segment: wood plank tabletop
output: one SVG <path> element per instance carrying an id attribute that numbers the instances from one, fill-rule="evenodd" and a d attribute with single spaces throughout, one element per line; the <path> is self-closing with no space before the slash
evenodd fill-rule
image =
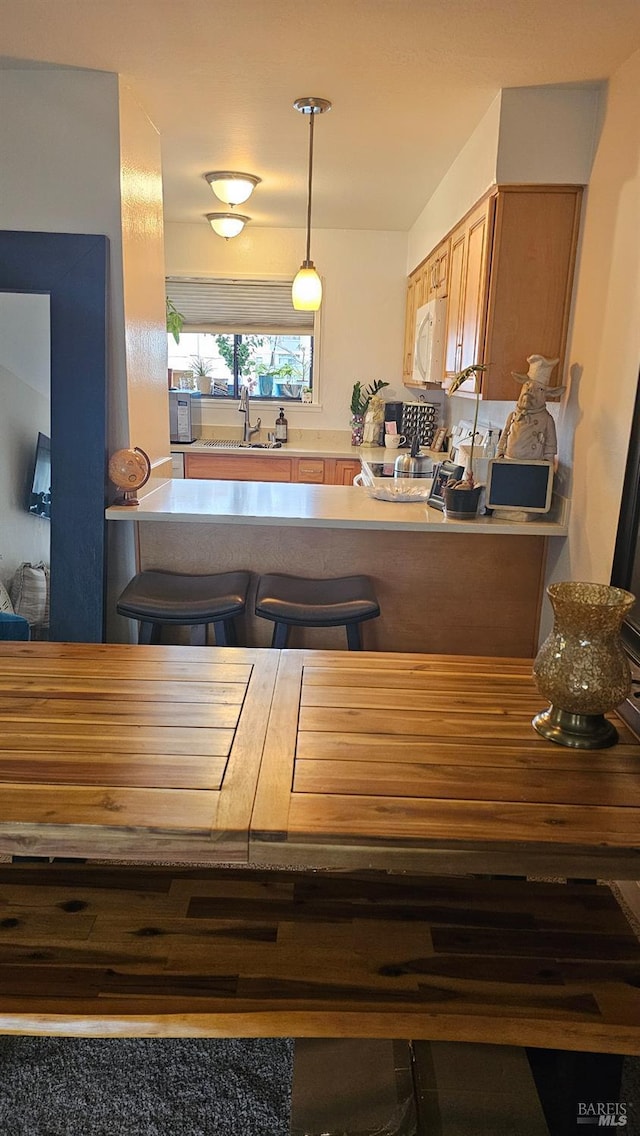
<path id="1" fill-rule="evenodd" d="M 607 886 L 462 878 L 391 877 L 381 873 L 301 873 L 212 868 L 208 869 L 54 864 L 0 866 L 0 1032 L 97 1036 L 242 1036 L 389 1037 L 542 1046 L 615 1053 L 640 1054 L 640 946 Z"/>
<path id="2" fill-rule="evenodd" d="M 621 741 L 609 750 L 577 751 L 546 741 L 534 731 L 530 719 L 546 704 L 535 688 L 531 660 L 367 653 L 285 651 L 281 659 L 252 820 L 249 859 L 255 863 L 350 869 L 371 867 L 428 872 L 475 872 L 616 879 L 640 877 L 640 744 L 620 719 L 616 719 Z"/>
<path id="3" fill-rule="evenodd" d="M 0 646 L 0 852 L 21 855 L 128 858 L 198 862 L 247 860 L 249 825 L 278 660 L 277 653 L 242 649 L 36 643 L 5 643 Z"/>

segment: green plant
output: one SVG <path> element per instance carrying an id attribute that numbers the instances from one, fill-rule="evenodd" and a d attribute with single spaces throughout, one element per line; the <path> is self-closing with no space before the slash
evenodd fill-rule
<path id="1" fill-rule="evenodd" d="M 465 489 L 473 489 L 475 485 L 473 467 L 474 451 L 479 407 L 480 391 L 479 386 L 476 382 L 474 419 L 471 437 L 471 443 L 468 467 L 462 480 L 458 482 L 450 482 L 450 487 Z M 486 365 L 473 364 L 456 374 L 451 381 L 446 392 L 449 397 L 457 393 L 463 383 L 472 377 L 476 378 L 486 369 Z"/>
<path id="2" fill-rule="evenodd" d="M 190 366 L 195 376 L 206 377 L 210 376 L 212 374 L 213 366 L 212 360 L 203 358 L 198 356 L 193 356 L 190 360 Z"/>
<path id="3" fill-rule="evenodd" d="M 356 382 L 353 387 L 350 407 L 352 415 L 362 416 L 366 414 L 371 398 L 381 390 L 390 384 L 381 380 L 377 380 L 364 389 L 360 382 Z"/>
<path id="4" fill-rule="evenodd" d="M 166 328 L 168 333 L 171 333 L 177 345 L 180 339 L 180 335 L 184 324 L 185 318 L 175 307 L 172 301 L 166 296 Z"/>
<path id="5" fill-rule="evenodd" d="M 234 374 L 234 355 L 237 359 L 238 373 L 241 376 L 245 375 L 252 365 L 255 350 L 263 345 L 263 337 L 251 335 L 243 335 L 236 348 L 233 335 L 225 334 L 217 334 L 215 338 L 218 349 L 230 372 Z"/>

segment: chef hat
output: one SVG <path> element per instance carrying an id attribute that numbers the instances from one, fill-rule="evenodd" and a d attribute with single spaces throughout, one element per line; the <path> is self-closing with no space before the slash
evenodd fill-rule
<path id="1" fill-rule="evenodd" d="M 558 362 L 558 358 L 550 359 L 538 354 L 533 354 L 526 359 L 529 365 L 528 375 L 523 375 L 512 371 L 513 377 L 520 382 L 532 382 L 541 387 L 551 396 L 560 395 L 566 388 L 562 386 L 550 386 L 549 381 L 551 372 Z"/>

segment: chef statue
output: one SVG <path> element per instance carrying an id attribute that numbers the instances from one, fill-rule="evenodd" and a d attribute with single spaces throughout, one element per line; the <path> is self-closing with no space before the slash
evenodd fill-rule
<path id="1" fill-rule="evenodd" d="M 547 358 L 537 353 L 527 358 L 529 368 L 527 376 L 512 372 L 514 378 L 523 384 L 515 409 L 508 417 L 498 445 L 497 456 L 509 459 L 555 461 L 557 453 L 557 439 L 554 419 L 545 406 L 547 398 L 559 396 L 565 391 L 565 386 L 551 387 L 548 382 L 551 372 L 559 360 Z"/>

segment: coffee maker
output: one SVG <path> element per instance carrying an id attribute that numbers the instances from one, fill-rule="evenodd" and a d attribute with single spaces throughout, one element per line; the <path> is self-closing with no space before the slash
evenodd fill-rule
<path id="1" fill-rule="evenodd" d="M 403 417 L 404 403 L 401 401 L 390 401 L 385 403 L 385 422 L 395 422 L 398 434 L 403 434 Z M 403 444 L 406 446 L 410 444 L 411 438 Z"/>

